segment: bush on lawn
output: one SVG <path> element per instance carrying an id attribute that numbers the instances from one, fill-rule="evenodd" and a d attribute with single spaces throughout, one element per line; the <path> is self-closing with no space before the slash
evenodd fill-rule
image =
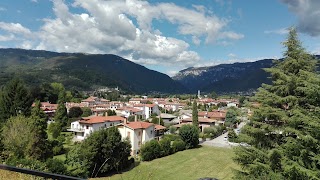
<path id="1" fill-rule="evenodd" d="M 160 157 L 161 153 L 161 147 L 157 140 L 152 140 L 148 142 L 147 142 L 143 145 L 142 146 L 140 150 L 141 159 L 144 161 L 150 161 L 159 157 Z"/>
<path id="2" fill-rule="evenodd" d="M 183 125 L 179 130 L 179 134 L 181 138 L 186 144 L 186 149 L 188 149 L 195 148 L 199 143 L 199 128 L 193 125 L 186 124 L 188 125 Z"/>
<path id="3" fill-rule="evenodd" d="M 185 142 L 180 139 L 178 140 L 173 141 L 172 146 L 172 152 L 175 153 L 176 152 L 185 150 L 185 146 L 186 146 Z"/>

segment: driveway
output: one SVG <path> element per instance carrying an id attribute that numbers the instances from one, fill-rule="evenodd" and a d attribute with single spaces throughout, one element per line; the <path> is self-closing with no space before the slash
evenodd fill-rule
<path id="1" fill-rule="evenodd" d="M 230 148 L 234 146 L 238 146 L 238 143 L 235 143 L 229 142 L 227 136 L 228 136 L 228 132 L 225 133 L 211 140 L 202 142 L 201 144 L 200 142 L 200 145 L 204 145 L 218 147 Z M 240 134 L 239 133 L 241 129 L 246 123 L 247 122 L 241 122 L 238 127 L 239 128 L 235 129 L 236 134 Z"/>
<path id="2" fill-rule="evenodd" d="M 204 145 L 218 147 L 230 148 L 232 147 L 229 143 L 226 137 L 228 136 L 228 132 L 226 133 L 225 133 L 219 136 L 214 139 L 207 141 L 203 141 L 205 142 L 200 143 L 200 145 Z"/>

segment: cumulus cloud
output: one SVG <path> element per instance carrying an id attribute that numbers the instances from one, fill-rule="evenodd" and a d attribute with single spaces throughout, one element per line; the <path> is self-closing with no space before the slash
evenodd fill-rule
<path id="1" fill-rule="evenodd" d="M 119 55 L 129 59 L 137 63 L 146 65 L 151 64 L 174 65 L 186 67 L 194 65 L 201 60 L 198 53 L 190 50 L 190 44 L 185 39 L 180 39 L 163 34 L 160 29 L 155 29 L 153 25 L 153 21 L 166 21 L 176 28 L 177 32 L 183 36 L 190 37 L 193 43 L 198 45 L 203 41 L 207 43 L 229 42 L 243 38 L 243 35 L 235 32 L 225 30 L 230 22 L 230 20 L 218 17 L 210 13 L 207 13 L 207 9 L 202 6 L 195 5 L 190 9 L 176 5 L 172 3 L 161 3 L 153 4 L 143 0 L 74 0 L 72 4 L 68 5 L 62 0 L 53 0 L 53 6 L 54 18 L 43 19 L 43 24 L 37 32 L 32 32 L 18 23 L 10 23 L 0 22 L 0 29 L 7 31 L 8 33 L 15 34 L 37 38 L 32 40 L 26 38 L 21 43 L 20 47 L 49 50 L 63 52 L 105 53 L 110 53 Z M 84 13 L 75 13 L 69 9 L 74 8 L 82 9 Z"/>
<path id="2" fill-rule="evenodd" d="M 298 30 L 301 32 L 306 33 L 312 36 L 319 36 L 320 34 L 320 20 L 319 22 L 320 16 L 320 1 L 318 0 L 280 0 L 288 6 L 289 10 L 293 12 L 298 18 Z"/>
<path id="3" fill-rule="evenodd" d="M 1 29 L 8 32 L 16 34 L 19 34 L 26 35 L 26 36 L 31 34 L 31 31 L 27 28 L 23 27 L 20 23 L 12 23 L 0 22 L 0 29 Z"/>

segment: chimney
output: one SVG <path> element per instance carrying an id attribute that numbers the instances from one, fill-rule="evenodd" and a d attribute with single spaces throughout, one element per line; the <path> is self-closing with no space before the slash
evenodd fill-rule
<path id="1" fill-rule="evenodd" d="M 137 115 L 135 115 L 135 120 L 133 121 L 137 122 Z"/>
<path id="2" fill-rule="evenodd" d="M 127 118 L 124 118 L 124 124 L 127 124 Z"/>

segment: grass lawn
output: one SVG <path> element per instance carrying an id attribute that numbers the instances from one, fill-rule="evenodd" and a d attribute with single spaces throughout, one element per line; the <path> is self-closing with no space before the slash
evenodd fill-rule
<path id="1" fill-rule="evenodd" d="M 164 179 L 187 180 L 194 180 L 198 179 L 202 177 L 207 177 L 218 178 L 219 180 L 226 179 L 232 179 L 233 173 L 233 169 L 239 169 L 238 165 L 233 162 L 232 158 L 234 154 L 232 149 L 220 148 L 203 146 L 203 147 L 196 149 L 188 150 L 176 153 L 172 155 L 151 161 L 152 162 L 142 162 L 136 167 L 129 171 L 109 177 L 101 178 L 97 178 L 97 180 L 119 180 L 117 179 L 134 180 Z"/>

